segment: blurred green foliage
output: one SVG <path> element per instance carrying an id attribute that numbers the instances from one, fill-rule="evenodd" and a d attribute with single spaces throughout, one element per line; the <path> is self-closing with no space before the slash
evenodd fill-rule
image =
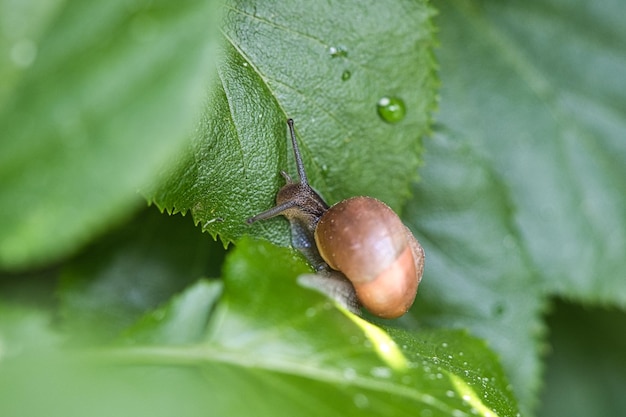
<path id="1" fill-rule="evenodd" d="M 626 58 L 620 1 L 591 2 L 462 0 L 306 3 L 182 1 L 13 2 L 0 0 L 0 267 L 0 415 L 203 415 L 207 414 L 256 415 L 431 415 L 517 415 L 542 415 L 623 415 L 625 310 L 626 179 Z M 247 227 L 242 220 L 271 206 L 282 181 L 279 170 L 294 171 L 284 124 L 293 116 L 311 182 L 330 203 L 359 193 L 379 197 L 398 210 L 427 251 L 426 272 L 413 310 L 402 319 L 375 326 L 337 309 L 320 295 L 296 286 L 296 275 L 309 270 L 297 254 L 245 236 L 288 245 L 287 223 L 280 218 Z M 405 111 L 392 121 L 377 106 L 385 96 L 402 102 Z M 170 212 L 191 213 L 183 218 L 140 209 L 145 199 Z M 227 250 L 202 230 L 234 246 Z"/>

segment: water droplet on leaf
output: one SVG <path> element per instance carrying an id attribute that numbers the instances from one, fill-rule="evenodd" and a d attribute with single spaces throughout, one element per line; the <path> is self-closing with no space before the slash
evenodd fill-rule
<path id="1" fill-rule="evenodd" d="M 351 381 L 357 376 L 357 372 L 352 368 L 345 368 L 343 372 L 344 379 Z"/>
<path id="2" fill-rule="evenodd" d="M 380 367 L 375 367 L 370 370 L 371 375 L 375 377 L 382 378 L 388 378 L 392 376 L 392 372 L 390 368 L 382 366 L 378 366 Z"/>
<path id="3" fill-rule="evenodd" d="M 343 57 L 347 57 L 348 53 L 346 48 L 341 46 L 330 46 L 328 50 L 330 55 L 331 55 L 331 58 Z"/>
<path id="4" fill-rule="evenodd" d="M 37 46 L 34 42 L 29 39 L 22 39 L 14 44 L 11 49 L 10 55 L 12 60 L 15 65 L 21 68 L 27 68 L 34 62 L 37 55 L 38 50 Z"/>
<path id="5" fill-rule="evenodd" d="M 501 303 L 496 303 L 492 308 L 493 315 L 497 317 L 500 317 L 504 315 L 506 307 Z"/>
<path id="6" fill-rule="evenodd" d="M 355 395 L 353 399 L 354 403 L 357 407 L 362 409 L 368 407 L 369 405 L 369 400 L 367 396 L 361 393 L 359 393 Z"/>
<path id="7" fill-rule="evenodd" d="M 341 77 L 342 81 L 346 81 L 350 79 L 352 74 L 351 73 L 349 70 L 346 70 L 342 73 Z"/>
<path id="8" fill-rule="evenodd" d="M 392 123 L 396 123 L 400 121 L 405 117 L 406 113 L 406 108 L 404 103 L 401 99 L 394 97 L 382 97 L 377 104 L 377 110 L 379 115 L 385 122 Z"/>

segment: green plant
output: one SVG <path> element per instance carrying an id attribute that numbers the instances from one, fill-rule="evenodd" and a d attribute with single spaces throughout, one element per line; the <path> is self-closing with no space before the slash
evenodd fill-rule
<path id="1" fill-rule="evenodd" d="M 624 386 L 623 336 L 605 337 L 625 325 L 626 169 L 623 27 L 618 3 L 505 2 L 464 0 L 306 3 L 282 2 L 139 1 L 31 2 L 0 1 L 0 249 L 0 393 L 0 415 L 340 415 L 507 416 L 558 413 L 558 403 L 584 404 L 567 412 L 618 414 L 623 401 L 609 399 Z M 279 218 L 247 227 L 244 219 L 272 206 L 282 169 L 295 172 L 286 136 L 286 117 L 294 117 L 311 183 L 331 203 L 356 194 L 381 198 L 399 212 L 427 251 L 426 272 L 413 310 L 401 320 L 371 323 L 336 308 L 324 296 L 296 285 L 296 277 L 310 268 L 289 246 L 287 223 Z M 590 378 L 568 386 L 583 392 L 597 380 L 613 379 L 603 392 L 609 400 L 594 402 L 583 394 L 573 398 L 552 388 L 574 369 L 582 369 L 574 349 L 559 352 L 562 340 L 573 340 L 563 310 L 579 322 L 586 315 L 559 302 L 551 323 L 556 337 L 542 406 L 538 404 L 547 331 L 543 320 L 553 297 L 620 309 L 610 314 L 594 314 L 579 336 L 609 341 L 592 355 L 609 359 L 589 361 Z M 142 199 L 169 213 L 191 214 L 184 218 L 142 208 Z M 227 251 L 200 230 L 233 245 Z"/>

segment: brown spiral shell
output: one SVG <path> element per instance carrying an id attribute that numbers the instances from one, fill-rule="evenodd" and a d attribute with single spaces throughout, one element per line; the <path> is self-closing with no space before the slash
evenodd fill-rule
<path id="1" fill-rule="evenodd" d="M 354 197 L 342 201 L 328 209 L 320 219 L 315 230 L 315 240 L 320 254 L 331 268 L 342 272 L 352 282 L 359 300 L 370 312 L 384 318 L 396 318 L 406 313 L 413 303 L 423 270 L 424 257 L 422 248 L 396 214 L 387 205 L 376 199 L 369 197 Z"/>

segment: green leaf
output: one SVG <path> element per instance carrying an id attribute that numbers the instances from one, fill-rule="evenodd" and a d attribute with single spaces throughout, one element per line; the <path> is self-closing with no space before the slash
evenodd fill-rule
<path id="1" fill-rule="evenodd" d="M 592 303 L 626 306 L 626 287 L 624 283 L 626 236 L 626 150 L 624 143 L 626 96 L 622 74 L 626 69 L 626 56 L 620 42 L 624 37 L 624 26 L 616 20 L 621 6 L 607 1 L 584 5 L 555 1 L 507 2 L 444 0 L 436 2 L 441 12 L 436 22 L 440 26 L 441 107 L 434 139 L 426 144 L 422 181 L 415 188 L 415 197 L 406 211 L 406 218 L 426 249 L 426 271 L 413 312 L 414 319 L 437 326 L 466 328 L 487 341 L 499 354 L 525 414 L 535 406 L 540 381 L 544 326 L 541 316 L 549 297 L 557 295 Z"/>
<path id="2" fill-rule="evenodd" d="M 0 415 L 37 416 L 44 408 L 49 416 L 74 416 L 84 412 L 88 404 L 98 409 L 105 404 L 109 415 L 164 415 L 166 409 L 184 417 L 206 415 L 207 410 L 216 415 L 269 415 L 337 416 L 370 414 L 407 416 L 423 413 L 434 416 L 511 416 L 516 415 L 516 405 L 497 359 L 484 344 L 463 332 L 446 330 L 415 332 L 394 330 L 389 333 L 335 306 L 321 294 L 297 285 L 296 275 L 311 271 L 293 251 L 257 241 L 244 240 L 226 260 L 223 299 L 212 309 L 221 284 L 202 280 L 165 306 L 148 315 L 127 331 L 122 345 L 112 345 L 89 352 L 83 350 L 45 355 L 24 355 L 0 361 Z M 207 312 L 212 310 L 210 321 L 206 326 Z M 144 401 L 154 395 L 155 401 Z"/>
<path id="3" fill-rule="evenodd" d="M 0 73 L 3 83 L 0 93 L 0 185 L 0 267 L 14 269 L 42 264 L 76 250 L 111 224 L 125 217 L 141 203 L 136 190 L 147 185 L 164 164 L 172 164 L 171 155 L 180 150 L 198 117 L 212 60 L 217 17 L 215 1 L 188 1 L 173 3 L 166 1 L 93 1 L 45 2 L 32 0 L 27 2 L 0 2 L 3 32 L 0 36 Z"/>
<path id="4" fill-rule="evenodd" d="M 39 354 L 48 350 L 59 346 L 62 341 L 62 336 L 51 328 L 50 324 L 51 320 L 47 313 L 41 310 L 28 308 L 20 305 L 8 302 L 5 300 L 0 300 L 0 364 L 8 358 L 16 357 L 27 354 Z"/>
<path id="5" fill-rule="evenodd" d="M 36 417 L 44 415 L 52 417 L 78 417 L 82 416 L 103 417 L 114 415 L 122 417 L 138 417 L 205 416 L 214 409 L 197 384 L 199 378 L 194 372 L 183 368 L 140 368 L 125 366 L 109 366 L 85 358 L 81 355 L 53 353 L 45 355 L 27 355 L 3 361 L 0 366 L 0 414 L 8 416 Z"/>
<path id="6" fill-rule="evenodd" d="M 289 235 L 284 222 L 273 220 L 247 227 L 243 220 L 272 206 L 278 188 L 284 184 L 280 170 L 295 173 L 291 147 L 288 143 L 286 120 L 290 117 L 294 119 L 310 181 L 331 204 L 348 196 L 366 194 L 378 197 L 397 209 L 406 201 L 419 159 L 422 135 L 427 132 L 435 100 L 436 82 L 432 52 L 434 42 L 431 18 L 433 11 L 422 1 L 389 0 L 385 2 L 319 3 L 250 2 L 232 1 L 226 6 L 224 59 L 218 70 L 219 83 L 212 95 L 204 123 L 190 150 L 188 160 L 150 197 L 161 207 L 173 211 L 191 211 L 195 221 L 227 243 L 245 235 L 263 237 L 284 245 Z M 377 114 L 377 103 L 384 97 L 400 98 L 405 105 L 406 115 L 395 123 L 388 123 Z"/>
<path id="7" fill-rule="evenodd" d="M 137 395 L 157 395 L 166 380 L 175 380 L 164 406 L 171 408 L 180 401 L 189 401 L 197 407 L 206 402 L 215 415 L 321 415 L 413 415 L 417 412 L 438 416 L 481 415 L 511 416 L 516 414 L 516 406 L 497 360 L 484 344 L 460 331 L 386 332 L 356 316 L 336 308 L 326 297 L 296 284 L 296 276 L 310 270 L 293 251 L 257 241 L 244 240 L 226 260 L 223 298 L 214 309 L 208 328 L 202 325 L 215 300 L 220 284 L 201 281 L 164 308 L 149 315 L 124 335 L 135 340 L 136 345 L 102 348 L 86 363 L 52 364 L 57 382 L 69 377 L 69 383 L 97 404 L 103 403 L 103 395 L 109 402 L 108 410 L 117 416 L 118 404 L 134 400 Z M 11 378 L 18 378 L 9 389 L 18 396 L 0 400 L 0 410 L 29 410 L 31 401 L 14 386 L 26 388 L 18 367 L 27 365 L 14 360 L 3 365 Z M 71 415 L 76 391 L 62 393 L 53 388 L 58 404 L 49 415 Z M 180 405 L 180 415 L 205 415 L 206 409 Z M 50 383 L 49 379 L 35 377 L 31 391 L 40 392 Z M 154 404 L 135 405 L 135 417 L 153 412 Z M 128 392 L 123 394 L 109 383 L 117 378 L 137 385 L 123 385 Z M 104 367 L 99 371 L 90 360 L 114 362 L 117 368 Z M 7 372 L 0 372 L 0 388 L 8 389 Z M 194 322 L 198 324 L 193 331 L 179 328 Z M 95 388 L 104 388 L 100 396 L 94 393 Z"/>
<path id="8" fill-rule="evenodd" d="M 221 405 L 225 414 L 231 415 L 236 397 L 255 398 L 254 391 L 259 399 L 248 401 L 244 408 L 251 410 L 261 406 L 281 415 L 320 415 L 320 401 L 324 398 L 324 415 L 356 415 L 366 410 L 374 415 L 413 415 L 418 410 L 438 415 L 454 415 L 474 409 L 480 414 L 514 415 L 515 406 L 497 361 L 484 345 L 461 332 L 437 331 L 418 333 L 395 331 L 390 336 L 382 330 L 347 312 L 338 310 L 325 297 L 296 285 L 296 275 L 310 271 L 292 251 L 277 248 L 262 242 L 244 240 L 226 262 L 223 300 L 216 308 L 204 344 L 166 348 L 162 345 L 129 349 L 126 354 L 135 354 L 138 361 L 171 360 L 205 368 L 209 379 L 215 372 L 229 383 L 207 395 L 215 396 L 213 403 Z M 175 316 L 184 308 L 178 303 L 170 312 Z M 171 317 L 165 316 L 161 321 L 165 327 L 171 327 Z M 207 300 L 212 298 L 211 291 L 205 291 Z"/>
<path id="9" fill-rule="evenodd" d="M 221 281 L 210 281 L 202 280 L 179 295 L 174 297 L 169 303 L 147 314 L 124 332 L 121 338 L 123 342 L 131 344 L 189 344 L 198 342 L 204 339 L 207 322 L 222 291 Z"/>
<path id="10" fill-rule="evenodd" d="M 557 302 L 548 318 L 548 322 L 552 331 L 550 335 L 551 350 L 547 359 L 545 386 L 542 391 L 542 402 L 538 416 L 563 416 L 580 417 L 592 415 L 614 416 L 621 415 L 626 408 L 626 398 L 622 395 L 626 382 L 626 322 L 626 314 L 623 310 L 582 307 L 563 302 Z"/>
<path id="11" fill-rule="evenodd" d="M 180 216 L 163 216 L 154 208 L 143 212 L 118 230 L 114 230 L 61 268 L 57 293 L 60 303 L 59 313 L 63 320 L 63 330 L 74 335 L 88 335 L 91 339 L 95 337 L 108 340 L 133 323 L 146 312 L 168 301 L 170 297 L 201 277 L 206 276 L 217 277 L 224 253 L 219 244 L 193 226 L 191 219 Z M 94 328 L 98 328 L 98 332 L 90 332 Z"/>
<path id="12" fill-rule="evenodd" d="M 541 329 L 540 314 L 544 303 L 542 291 L 531 271 L 528 259 L 516 238 L 517 232 L 510 219 L 511 213 L 507 190 L 486 162 L 473 152 L 470 147 L 444 135 L 436 135 L 428 145 L 429 164 L 422 172 L 423 181 L 416 189 L 415 199 L 407 208 L 406 214 L 411 228 L 416 231 L 426 253 L 426 268 L 412 314 L 418 320 L 440 327 L 470 328 L 474 334 L 487 339 L 511 368 L 506 368 L 515 387 L 532 386 L 538 377 L 538 339 Z"/>

